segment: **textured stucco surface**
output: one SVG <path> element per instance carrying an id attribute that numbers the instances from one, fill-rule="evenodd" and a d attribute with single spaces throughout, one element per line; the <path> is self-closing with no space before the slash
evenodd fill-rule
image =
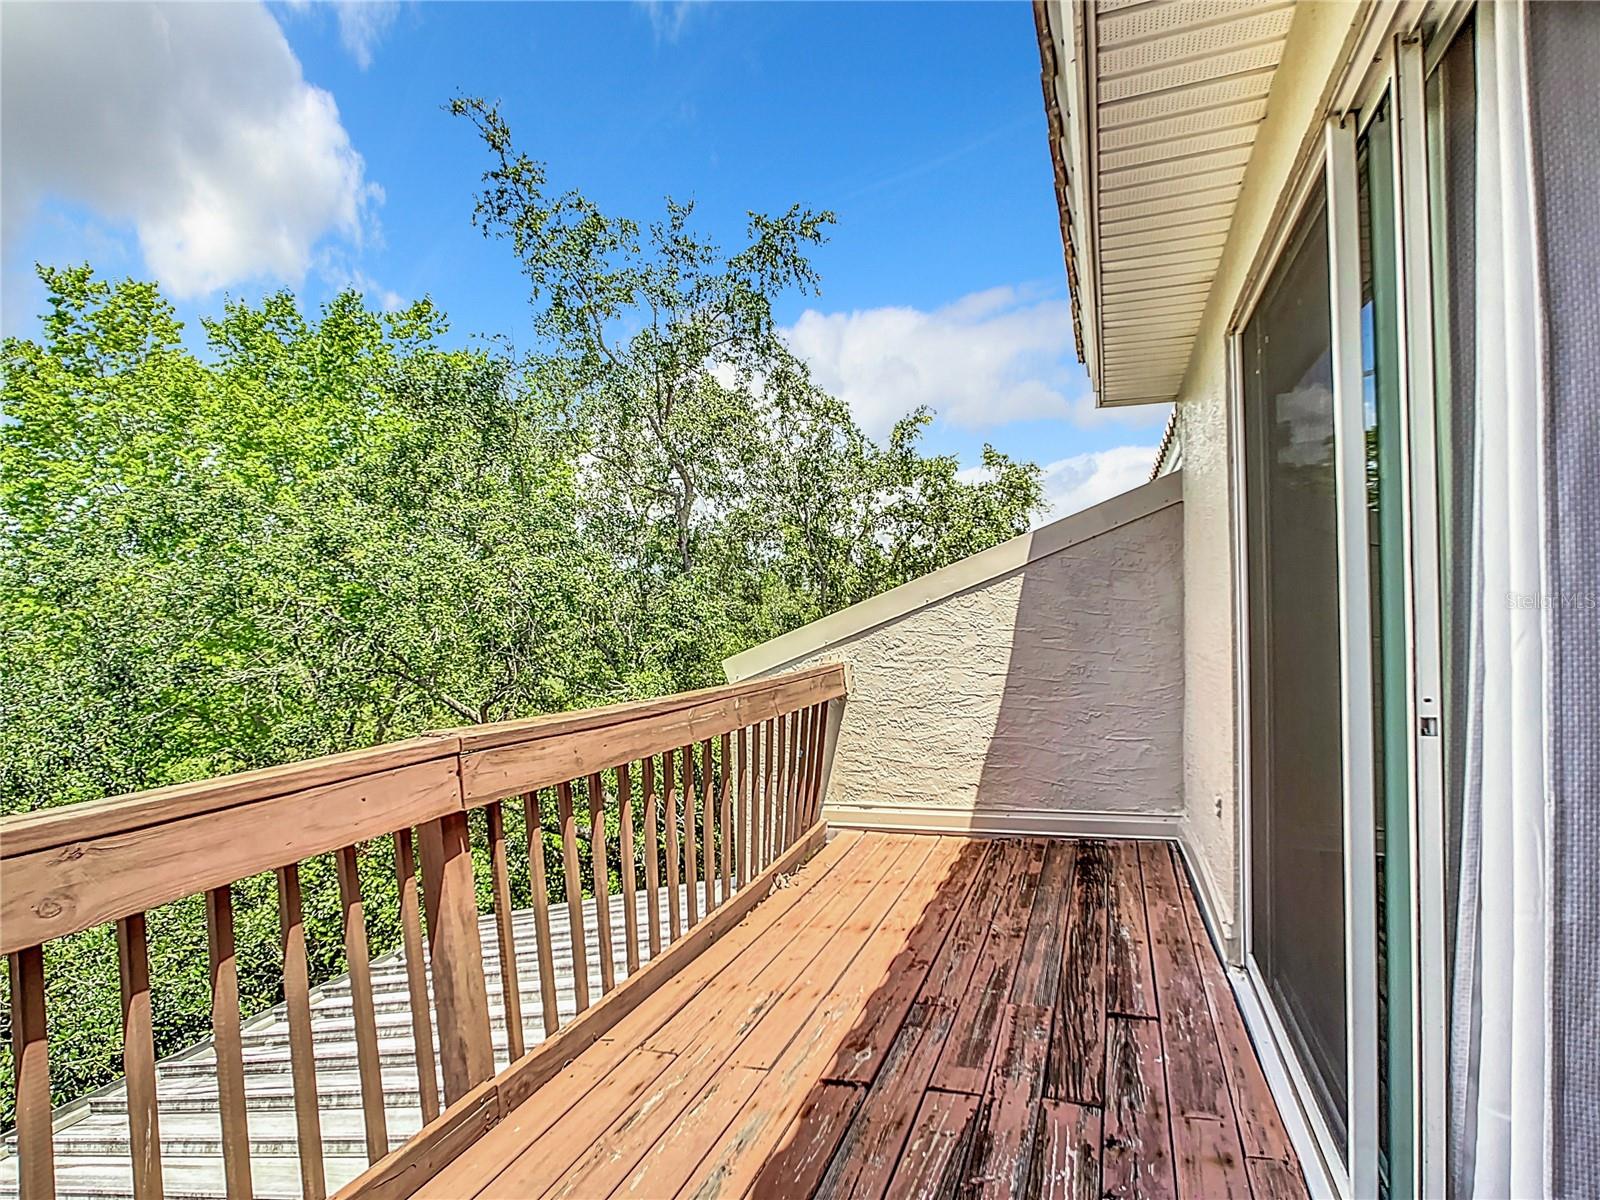
<path id="1" fill-rule="evenodd" d="M 1258 132 L 1222 260 L 1219 264 L 1177 410 L 1183 443 L 1185 676 L 1183 769 L 1184 837 L 1222 934 L 1236 948 L 1241 859 L 1239 815 L 1237 605 L 1230 457 L 1227 346 L 1231 320 L 1270 231 L 1274 213 L 1290 187 L 1295 164 L 1308 139 L 1321 139 L 1324 97 L 1360 7 L 1348 4 L 1300 4 L 1268 100 L 1268 114 Z"/>
<path id="2" fill-rule="evenodd" d="M 850 693 L 844 711 L 826 799 L 831 810 L 922 810 L 931 814 L 1178 814 L 1181 810 L 1182 669 L 1182 505 L 1171 505 L 767 670 L 786 670 L 816 662 L 845 662 L 850 669 Z"/>

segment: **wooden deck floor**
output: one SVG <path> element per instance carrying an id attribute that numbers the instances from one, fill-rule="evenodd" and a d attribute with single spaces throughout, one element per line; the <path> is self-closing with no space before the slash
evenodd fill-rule
<path id="1" fill-rule="evenodd" d="M 1268 1197 L 1304 1195 L 1300 1172 L 1181 869 L 1162 843 L 989 840 L 843 832 L 781 888 L 442 1172 L 420 1194 L 439 1197 L 887 1196 Z"/>

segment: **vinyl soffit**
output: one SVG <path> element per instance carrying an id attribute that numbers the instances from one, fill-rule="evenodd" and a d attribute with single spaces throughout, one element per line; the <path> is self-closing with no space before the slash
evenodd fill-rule
<path id="1" fill-rule="evenodd" d="M 1099 311 L 1086 315 L 1095 327 L 1100 401 L 1171 400 L 1181 384 L 1269 92 L 1294 12 L 1292 0 L 1097 0 L 1085 12 L 1084 47 L 1092 47 L 1091 112 L 1067 117 L 1090 128 L 1094 246 L 1090 268 Z"/>
<path id="2" fill-rule="evenodd" d="M 1216 235 L 1221 235 L 1225 243 L 1229 225 L 1228 217 L 1221 218 L 1206 218 L 1192 222 L 1167 221 L 1164 226 L 1143 235 L 1128 233 L 1115 237 L 1102 235 L 1101 242 L 1102 251 L 1137 248 L 1147 256 L 1164 242 L 1178 243 L 1190 239 Z"/>
<path id="3" fill-rule="evenodd" d="M 1236 123 L 1220 127 L 1211 132 L 1149 137 L 1124 149 L 1109 148 L 1102 139 L 1101 169 L 1110 172 L 1183 161 L 1211 150 L 1233 147 L 1250 148 L 1253 144 L 1256 126 L 1264 110 L 1264 105 L 1236 106 Z"/>

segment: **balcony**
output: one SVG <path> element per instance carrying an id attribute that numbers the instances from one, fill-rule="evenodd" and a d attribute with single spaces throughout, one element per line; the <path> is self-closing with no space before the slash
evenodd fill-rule
<path id="1" fill-rule="evenodd" d="M 2 827 L 4 950 L 10 955 L 19 1118 L 0 1172 L 6 1195 L 339 1196 L 864 1195 L 1296 1195 L 1304 1186 L 1179 858 L 1165 842 L 970 837 L 828 828 L 819 807 L 847 691 L 842 667 L 822 666 L 716 690 L 532 721 L 451 732 L 365 752 L 10 819 Z M 52 1115 L 48 1071 L 43 943 L 115 921 L 123 987 L 124 1079 Z M 145 911 L 196 894 L 205 895 L 213 987 L 211 1039 L 158 1063 L 153 1052 Z M 239 1019 L 230 884 L 268 869 L 277 875 L 284 1003 L 248 1022 Z M 298 863 L 330 853 L 337 864 L 350 974 L 314 989 L 308 984 Z M 508 881 L 507 805 L 537 816 L 542 790 L 554 790 L 560 880 L 533 854 L 534 905 L 513 911 Z M 356 858 L 375 839 L 393 839 L 403 950 L 372 960 Z M 486 841 L 491 911 L 479 917 L 472 840 Z M 581 895 L 580 847 L 607 895 Z"/>

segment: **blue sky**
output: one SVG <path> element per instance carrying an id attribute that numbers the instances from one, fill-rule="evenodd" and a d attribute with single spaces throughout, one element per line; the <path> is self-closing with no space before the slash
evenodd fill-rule
<path id="1" fill-rule="evenodd" d="M 450 314 L 455 338 L 490 333 L 529 338 L 527 291 L 505 246 L 485 241 L 469 224 L 473 193 L 486 160 L 469 127 L 441 109 L 457 91 L 499 99 L 521 146 L 548 164 L 553 185 L 579 187 L 607 210 L 649 220 L 667 195 L 696 201 L 702 228 L 733 246 L 743 234 L 746 209 L 780 210 L 795 202 L 836 210 L 839 223 L 815 259 L 824 281 L 820 296 L 786 296 L 778 313 L 795 347 L 874 434 L 919 401 L 939 412 L 928 444 L 974 464 L 985 441 L 1044 466 L 1059 513 L 1136 484 L 1148 469 L 1166 409 L 1096 411 L 1073 351 L 1030 8 L 1025 3 L 943 4 L 340 4 L 4 6 L 4 328 L 31 333 L 40 301 L 31 261 L 90 261 L 106 272 L 160 278 L 186 318 L 216 311 L 223 299 L 288 285 L 312 305 L 352 282 L 380 304 L 428 294 Z"/>

